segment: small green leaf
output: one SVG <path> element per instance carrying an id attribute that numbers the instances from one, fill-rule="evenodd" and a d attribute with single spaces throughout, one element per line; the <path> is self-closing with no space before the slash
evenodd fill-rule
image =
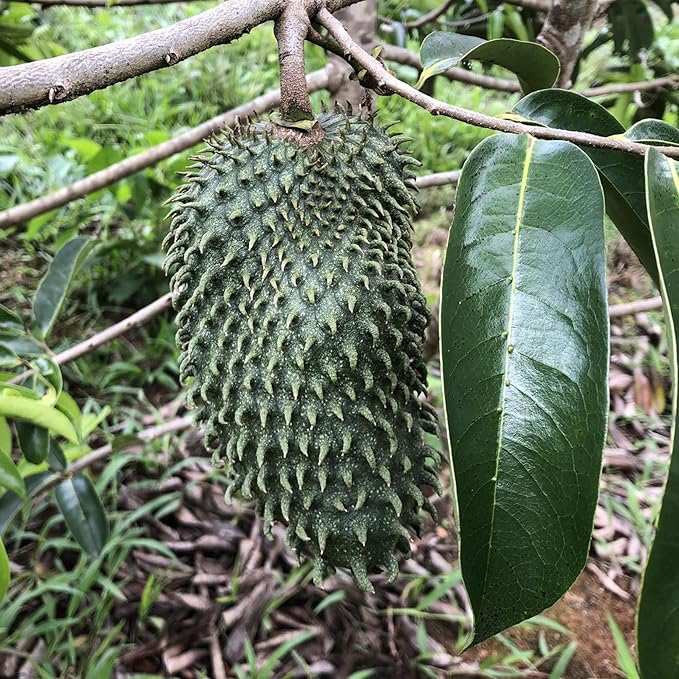
<path id="1" fill-rule="evenodd" d="M 419 88 L 432 76 L 442 73 L 458 64 L 473 60 L 504 67 L 517 75 L 523 91 L 527 93 L 536 90 L 550 88 L 556 81 L 560 68 L 559 60 L 553 52 L 538 43 L 505 38 L 486 41 L 478 37 L 446 32 L 433 32 L 426 37 L 421 45 L 420 54 L 423 67 L 417 86 Z"/>
<path id="2" fill-rule="evenodd" d="M 0 343 L 0 367 L 5 368 L 14 368 L 20 365 L 21 362 L 16 353 L 9 347 L 5 343 Z"/>
<path id="3" fill-rule="evenodd" d="M 50 438 L 50 442 L 49 451 L 46 460 L 49 467 L 51 469 L 58 472 L 62 472 L 67 469 L 68 463 L 61 446 L 52 438 Z"/>
<path id="4" fill-rule="evenodd" d="M 664 121 L 655 119 L 645 119 L 636 123 L 623 135 L 628 139 L 642 143 L 657 145 L 668 145 L 675 146 L 679 145 L 679 130 Z"/>
<path id="5" fill-rule="evenodd" d="M 26 460 L 33 464 L 40 464 L 46 460 L 49 450 L 49 432 L 44 428 L 33 424 L 29 422 L 16 421 L 15 426 L 20 448 Z"/>
<path id="6" fill-rule="evenodd" d="M 12 450 L 12 437 L 11 430 L 5 417 L 0 417 L 0 453 L 10 457 Z"/>
<path id="7" fill-rule="evenodd" d="M 65 414 L 72 423 L 76 431 L 82 439 L 86 438 L 82 434 L 82 413 L 76 401 L 66 391 L 61 391 L 61 392 L 57 399 L 55 406 L 59 411 Z"/>
<path id="8" fill-rule="evenodd" d="M 25 500 L 11 491 L 8 491 L 0 496 L 0 536 L 4 533 L 10 523 L 24 504 Z M 25 483 L 27 498 L 30 498 L 42 485 L 50 473 L 45 472 L 28 476 L 25 479 Z"/>
<path id="9" fill-rule="evenodd" d="M 23 324 L 20 316 L 16 313 L 0 303 L 0 328 L 15 328 L 23 330 Z"/>
<path id="10" fill-rule="evenodd" d="M 642 49 L 650 47 L 653 42 L 654 34 L 653 21 L 644 0 L 623 0 L 625 1 L 612 3 L 608 9 L 608 19 L 611 26 L 614 42 L 614 50 L 616 54 L 627 54 L 635 58 Z"/>
<path id="11" fill-rule="evenodd" d="M 671 459 L 654 541 L 649 554 L 642 582 L 637 623 L 637 647 L 641 676 L 647 679 L 658 677 L 665 679 L 679 679 L 679 532 L 679 459 L 677 431 L 679 424 L 678 402 L 679 396 L 678 338 L 679 334 L 679 165 L 651 147 L 646 154 L 646 178 L 648 213 L 661 282 L 660 286 L 667 322 L 669 351 L 672 361 L 672 426 L 670 447 Z"/>
<path id="12" fill-rule="evenodd" d="M 440 328 L 442 375 L 458 508 L 461 569 L 475 617 L 474 644 L 544 610 L 564 594 L 586 563 L 597 496 L 607 416 L 608 327 L 603 195 L 597 172 L 588 157 L 573 144 L 502 134 L 487 138 L 476 147 L 462 168 L 442 279 Z"/>
<path id="13" fill-rule="evenodd" d="M 54 405 L 62 391 L 63 385 L 63 379 L 59 365 L 48 356 L 42 356 L 30 361 L 30 366 L 35 372 L 37 376 L 49 389 L 52 395 L 50 399 L 50 405 Z"/>
<path id="14" fill-rule="evenodd" d="M 56 254 L 49 267 L 47 274 L 40 283 L 33 302 L 33 315 L 36 335 L 42 340 L 47 336 L 60 310 L 74 276 L 96 242 L 86 237 L 76 237 L 66 243 Z"/>
<path id="15" fill-rule="evenodd" d="M 10 570 L 9 559 L 2 539 L 0 537 L 0 602 L 4 597 L 8 589 L 10 578 Z"/>
<path id="16" fill-rule="evenodd" d="M 0 416 L 21 420 L 49 430 L 53 434 L 63 437 L 72 443 L 79 443 L 78 436 L 71 423 L 66 416 L 54 408 L 40 402 L 20 396 L 0 394 Z"/>
<path id="17" fill-rule="evenodd" d="M 81 547 L 91 555 L 96 556 L 104 546 L 108 538 L 108 522 L 104 508 L 93 484 L 87 476 L 80 474 L 60 482 L 55 491 L 55 498 L 69 529 Z"/>
<path id="18" fill-rule="evenodd" d="M 9 455 L 0 451 L 0 486 L 15 493 L 20 497 L 25 498 L 26 494 L 25 484 L 15 464 Z"/>

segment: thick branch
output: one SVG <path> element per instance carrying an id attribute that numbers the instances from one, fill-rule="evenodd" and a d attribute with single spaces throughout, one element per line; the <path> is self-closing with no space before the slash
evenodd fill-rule
<path id="1" fill-rule="evenodd" d="M 114 43 L 66 55 L 20 65 L 0 68 L 0 114 L 13 113 L 54 103 L 61 103 L 142 74 L 172 65 L 217 45 L 229 43 L 260 24 L 277 18 L 288 5 L 288 0 L 237 0 L 222 3 L 214 8 L 165 28 Z M 328 8 L 333 11 L 353 4 L 359 0 L 326 0 Z M 315 8 L 320 0 L 300 0 L 306 8 Z"/>
<path id="2" fill-rule="evenodd" d="M 167 4 L 181 2 L 189 2 L 194 0 L 18 0 L 24 2 L 30 2 L 30 4 L 40 5 L 44 7 L 63 6 L 70 6 L 92 8 L 113 8 L 117 7 L 141 5 L 160 4 Z"/>
<path id="3" fill-rule="evenodd" d="M 311 25 L 304 0 L 290 0 L 288 6 L 276 21 L 275 28 L 275 34 L 278 44 L 281 94 L 281 110 L 284 120 L 295 122 L 314 119 L 305 74 L 305 63 L 304 48 L 306 36 Z"/>
<path id="4" fill-rule="evenodd" d="M 251 102 L 241 105 L 171 139 L 134 156 L 125 159 L 74 183 L 37 199 L 0 212 L 0 228 L 27 221 L 36 216 L 60 207 L 133 174 L 200 143 L 212 134 L 221 129 L 232 125 L 239 119 L 268 111 L 280 104 L 280 92 L 276 90 L 262 95 Z M 309 91 L 334 88 L 338 85 L 339 75 L 332 66 L 328 65 L 323 69 L 310 74 L 307 79 Z"/>
<path id="5" fill-rule="evenodd" d="M 645 312 L 661 310 L 663 305 L 661 296 L 651 298 L 632 301 L 610 306 L 609 311 L 609 316 L 613 318 Z"/>
<path id="6" fill-rule="evenodd" d="M 587 133 L 529 125 L 486 115 L 440 101 L 419 91 L 395 77 L 376 59 L 356 45 L 340 23 L 327 10 L 321 9 L 316 18 L 337 41 L 347 55 L 355 59 L 374 79 L 380 88 L 393 92 L 429 111 L 433 115 L 443 115 L 474 126 L 515 134 L 527 134 L 537 138 L 555 140 L 563 140 L 590 147 L 621 151 L 643 156 L 648 149 L 646 145 L 622 139 L 614 139 Z M 657 149 L 669 157 L 679 158 L 679 147 L 662 146 Z"/>
<path id="7" fill-rule="evenodd" d="M 558 87 L 570 87 L 573 71 L 579 57 L 584 37 L 591 24 L 598 5 L 598 0 L 554 0 L 553 6 L 546 18 L 537 41 L 553 51 L 559 59 L 561 64 L 561 69 L 557 83 Z"/>

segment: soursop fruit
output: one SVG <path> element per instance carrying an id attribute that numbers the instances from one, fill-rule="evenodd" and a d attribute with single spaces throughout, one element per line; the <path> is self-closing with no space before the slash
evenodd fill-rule
<path id="1" fill-rule="evenodd" d="M 206 443 L 216 461 L 224 461 L 233 479 L 231 488 L 256 501 L 267 531 L 276 520 L 286 523 L 288 544 L 298 551 L 314 555 L 316 582 L 338 567 L 350 568 L 359 587 L 372 590 L 367 574 L 382 566 L 393 579 L 398 572 L 395 550 L 409 551 L 409 527 L 421 528 L 420 509 L 434 510 L 420 486 L 439 487 L 435 471 L 436 451 L 425 443 L 424 432 L 436 433 L 436 413 L 421 397 L 426 388 L 426 369 L 420 353 L 429 316 L 411 258 L 412 159 L 401 151 L 399 138 L 392 137 L 371 119 L 336 110 L 323 113 L 311 134 L 261 122 L 240 126 L 211 142 L 212 152 L 198 161 L 175 197 L 166 261 L 177 317 L 181 378 L 198 421 L 206 424 Z"/>

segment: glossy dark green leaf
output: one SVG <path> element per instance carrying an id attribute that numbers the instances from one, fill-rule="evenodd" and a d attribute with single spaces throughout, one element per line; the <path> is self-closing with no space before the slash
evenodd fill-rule
<path id="1" fill-rule="evenodd" d="M 12 492 L 25 499 L 26 491 L 24 482 L 15 464 L 10 456 L 0 451 L 0 488 L 12 491 Z"/>
<path id="2" fill-rule="evenodd" d="M 49 432 L 44 428 L 29 422 L 21 421 L 16 421 L 15 426 L 20 449 L 25 459 L 34 464 L 40 464 L 46 460 L 49 450 Z"/>
<path id="3" fill-rule="evenodd" d="M 494 135 L 477 146 L 464 165 L 459 182 L 454 220 L 450 233 L 442 281 L 440 331 L 445 403 L 458 506 L 461 568 L 475 617 L 474 643 L 480 641 L 545 609 L 556 601 L 573 582 L 586 562 L 597 495 L 607 415 L 608 325 L 606 294 L 603 194 L 597 172 L 585 153 L 567 142 L 539 141 L 527 136 Z"/>
<path id="4" fill-rule="evenodd" d="M 42 355 L 45 351 L 45 347 L 28 335 L 19 335 L 4 329 L 0 328 L 0 343 L 14 352 L 19 356 L 26 357 Z"/>
<path id="5" fill-rule="evenodd" d="M 516 74 L 524 92 L 529 92 L 540 89 L 550 88 L 556 81 L 560 68 L 559 60 L 550 50 L 537 43 L 506 38 L 487 40 L 473 36 L 438 31 L 430 34 L 425 38 L 421 46 L 420 53 L 423 68 L 417 87 L 421 87 L 430 77 L 439 74 L 460 63 L 474 60 L 503 67 Z"/>
<path id="6" fill-rule="evenodd" d="M 671 347 L 673 392 L 672 405 L 671 461 L 654 542 L 648 558 L 643 580 L 638 613 L 637 649 L 642 678 L 679 679 L 679 457 L 677 436 L 678 418 L 679 380 L 677 339 L 679 335 L 679 165 L 651 147 L 646 156 L 646 174 L 649 216 L 661 279 L 661 289 L 667 321 L 668 343 Z"/>
<path id="7" fill-rule="evenodd" d="M 10 578 L 10 570 L 9 559 L 2 539 L 0 537 L 0 602 L 4 597 L 8 589 Z"/>
<path id="8" fill-rule="evenodd" d="M 96 556 L 104 546 L 108 538 L 108 523 L 105 511 L 94 486 L 88 477 L 82 473 L 60 483 L 55 490 L 55 498 L 69 529 L 81 547 L 91 555 Z"/>
<path id="9" fill-rule="evenodd" d="M 86 237 L 76 237 L 66 243 L 56 254 L 49 267 L 47 274 L 40 283 L 33 302 L 33 316 L 36 336 L 43 339 L 47 336 L 60 310 L 71 283 L 78 270 L 96 242 Z"/>
<path id="10" fill-rule="evenodd" d="M 41 356 L 30 362 L 31 368 L 36 372 L 34 377 L 46 387 L 43 391 L 49 390 L 52 394 L 52 402 L 55 403 L 62 391 L 63 385 L 63 379 L 60 367 L 53 359 L 47 356 Z"/>
<path id="11" fill-rule="evenodd" d="M 611 150 L 582 147 L 583 151 L 589 156 L 599 170 L 606 199 L 606 210 L 609 216 L 636 254 L 651 276 L 657 283 L 657 271 L 647 219 L 644 194 L 643 157 Z M 623 135 L 625 129 L 604 107 L 574 92 L 563 90 L 550 90 L 531 93 L 516 104 L 513 111 L 530 120 L 551 127 L 592 133 L 603 136 Z"/>
<path id="12" fill-rule="evenodd" d="M 625 133 L 625 137 L 631 140 L 654 145 L 679 145 L 679 130 L 671 125 L 661 120 L 655 119 L 645 119 L 636 123 Z"/>

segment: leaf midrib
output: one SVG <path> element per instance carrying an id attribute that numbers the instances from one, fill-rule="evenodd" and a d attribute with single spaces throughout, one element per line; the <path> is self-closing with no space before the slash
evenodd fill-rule
<path id="1" fill-rule="evenodd" d="M 503 444 L 504 417 L 510 354 L 509 348 L 512 342 L 512 327 L 516 289 L 516 277 L 518 264 L 519 246 L 527 183 L 535 143 L 536 139 L 528 135 L 526 152 L 519 191 L 514 232 L 514 237 L 510 286 L 510 294 L 507 324 L 507 333 L 505 351 L 505 362 L 501 386 L 501 393 L 499 406 L 500 412 L 495 470 L 493 478 L 493 496 L 489 536 L 488 551 L 481 595 L 481 602 L 486 599 L 486 586 L 491 558 L 495 516 L 497 504 L 497 493 L 500 456 Z"/>

